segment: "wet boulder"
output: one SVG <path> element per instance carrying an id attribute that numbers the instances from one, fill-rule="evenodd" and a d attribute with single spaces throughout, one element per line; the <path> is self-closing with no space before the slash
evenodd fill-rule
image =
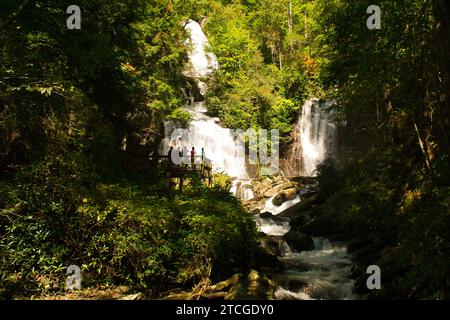
<path id="1" fill-rule="evenodd" d="M 253 256 L 252 263 L 253 265 L 258 267 L 258 270 L 271 273 L 272 272 L 278 272 L 284 270 L 285 268 L 284 264 L 278 260 L 277 255 L 273 254 L 279 252 L 271 252 L 263 245 L 261 244 L 257 246 Z"/>
<path id="2" fill-rule="evenodd" d="M 263 237 L 259 238 L 259 242 L 260 250 L 270 255 L 275 256 L 280 256 L 284 253 L 285 249 L 285 242 L 283 237 L 281 236 L 265 236 L 267 237 Z"/>
<path id="3" fill-rule="evenodd" d="M 291 219 L 290 224 L 292 228 L 296 229 L 300 228 L 312 220 L 311 215 L 311 213 L 307 212 L 305 212 L 301 215 L 299 215 Z"/>
<path id="4" fill-rule="evenodd" d="M 307 213 L 309 214 L 314 207 L 315 207 L 317 199 L 317 195 L 309 195 L 311 196 L 304 197 L 301 202 L 298 203 L 287 209 L 278 215 L 281 217 L 287 217 L 292 219 L 296 217 L 301 216 Z"/>
<path id="5" fill-rule="evenodd" d="M 328 237 L 335 234 L 339 231 L 334 224 L 330 222 L 329 218 L 323 215 L 318 215 L 314 212 L 311 220 L 304 224 L 298 227 L 301 231 L 306 233 L 312 236 Z"/>
<path id="6" fill-rule="evenodd" d="M 266 212 L 268 211 L 261 213 L 260 216 L 261 218 L 268 219 L 272 218 L 274 215 L 270 212 Z"/>
<path id="7" fill-rule="evenodd" d="M 289 201 L 295 199 L 295 198 L 297 194 L 297 189 L 295 188 L 290 188 L 283 191 L 278 194 L 272 199 L 272 203 L 277 206 L 279 206 L 283 204 L 284 202 Z"/>
<path id="8" fill-rule="evenodd" d="M 284 192 L 281 192 L 272 199 L 272 204 L 276 206 L 280 206 L 285 202 L 287 201 L 287 198 Z"/>
<path id="9" fill-rule="evenodd" d="M 299 252 L 304 251 L 311 251 L 315 249 L 315 247 L 313 239 L 309 236 L 298 231 L 294 230 L 290 230 L 284 237 L 284 238 L 291 248 L 292 248 Z"/>

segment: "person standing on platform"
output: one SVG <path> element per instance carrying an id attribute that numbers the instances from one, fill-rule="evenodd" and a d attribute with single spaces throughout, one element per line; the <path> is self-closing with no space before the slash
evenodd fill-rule
<path id="1" fill-rule="evenodd" d="M 195 156 L 196 154 L 195 149 L 196 148 L 192 147 L 191 154 L 191 168 L 194 169 L 195 169 Z"/>
<path id="2" fill-rule="evenodd" d="M 169 170 L 172 168 L 173 161 L 172 160 L 172 153 L 174 148 L 175 147 L 171 146 L 168 152 L 167 165 L 167 166 Z"/>
<path id="3" fill-rule="evenodd" d="M 206 155 L 205 157 L 205 151 L 203 147 L 201 150 L 201 168 L 202 172 L 205 164 Z"/>

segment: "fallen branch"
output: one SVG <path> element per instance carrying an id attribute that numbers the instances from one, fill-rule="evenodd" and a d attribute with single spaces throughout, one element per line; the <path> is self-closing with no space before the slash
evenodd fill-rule
<path id="1" fill-rule="evenodd" d="M 414 126 L 417 134 L 418 136 L 419 144 L 421 148 L 421 150 L 425 158 L 426 164 L 429 170 L 431 167 L 429 157 L 427 151 L 426 153 L 425 145 L 421 137 L 417 124 L 414 121 Z"/>

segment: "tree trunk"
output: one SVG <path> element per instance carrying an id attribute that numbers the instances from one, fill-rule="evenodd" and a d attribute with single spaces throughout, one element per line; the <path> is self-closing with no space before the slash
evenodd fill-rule
<path id="1" fill-rule="evenodd" d="M 426 164 L 428 168 L 429 170 L 431 166 L 430 164 L 430 161 L 426 146 L 425 145 L 421 137 L 419 129 L 416 123 L 414 123 L 414 126 L 417 134 L 420 147 L 425 159 Z"/>
<path id="2" fill-rule="evenodd" d="M 307 13 L 305 9 L 304 14 L 304 21 L 305 25 L 304 36 L 305 40 L 308 40 L 308 28 L 307 17 Z"/>
<path id="3" fill-rule="evenodd" d="M 439 139 L 441 143 L 441 148 L 445 152 L 450 152 L 450 143 L 448 133 L 450 129 L 450 60 L 450 0 L 433 0 L 433 4 L 434 14 L 436 18 L 436 47 L 438 51 L 439 62 L 438 62 L 442 77 L 441 91 L 439 96 L 439 106 L 437 111 L 437 115 L 439 123 Z"/>
<path id="4" fill-rule="evenodd" d="M 293 2 L 289 1 L 288 22 L 288 29 L 290 37 L 292 35 L 293 31 L 293 18 L 292 7 L 292 3 Z M 290 45 L 290 51 L 293 52 L 294 50 L 294 45 L 292 37 L 290 39 L 289 47 Z"/>
<path id="5" fill-rule="evenodd" d="M 283 67 L 282 60 L 282 54 L 280 50 L 279 55 L 279 68 L 282 72 Z"/>

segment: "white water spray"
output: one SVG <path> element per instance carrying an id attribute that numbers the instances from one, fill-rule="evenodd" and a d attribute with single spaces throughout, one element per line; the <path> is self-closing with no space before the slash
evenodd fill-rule
<path id="1" fill-rule="evenodd" d="M 330 119 L 330 115 L 324 110 L 332 104 L 329 102 L 322 104 L 316 99 L 308 100 L 303 107 L 298 127 L 302 151 L 303 170 L 303 174 L 307 176 L 313 175 L 318 164 L 324 160 L 329 155 L 333 155 L 335 146 L 335 138 L 336 126 Z"/>
<path id="2" fill-rule="evenodd" d="M 210 45 L 207 38 L 200 25 L 200 24 L 193 20 L 189 20 L 185 27 L 191 37 L 184 43 L 190 47 L 189 56 L 190 68 L 184 72 L 185 75 L 197 79 L 209 77 L 214 71 L 219 69 L 219 65 L 215 54 L 209 50 Z"/>
<path id="3" fill-rule="evenodd" d="M 269 212 L 273 214 L 273 215 L 277 215 L 285 211 L 295 205 L 301 202 L 300 196 L 298 194 L 294 199 L 283 202 L 282 204 L 277 206 L 273 204 L 273 201 L 276 196 L 274 196 L 267 200 L 264 207 L 261 211 L 262 212 Z"/>
<path id="4" fill-rule="evenodd" d="M 336 135 L 337 131 L 332 112 L 328 112 L 329 107 L 333 104 L 329 101 L 323 102 L 317 99 L 310 99 L 303 105 L 301 114 L 293 135 L 293 141 L 288 152 L 283 166 L 284 172 L 289 176 L 313 176 L 317 165 L 329 156 L 334 157 L 336 153 L 336 148 L 337 142 Z"/>
<path id="5" fill-rule="evenodd" d="M 220 126 L 220 119 L 210 117 L 206 114 L 205 101 L 190 103 L 185 107 L 190 114 L 192 119 L 188 127 L 189 135 L 185 136 L 172 136 L 174 129 L 174 125 L 166 124 L 166 136 L 160 149 L 161 153 L 166 153 L 170 146 L 180 150 L 187 149 L 190 153 L 191 147 L 195 148 L 197 155 L 200 155 L 203 147 L 206 158 L 212 161 L 214 172 L 223 172 L 232 177 L 240 179 L 245 179 L 247 175 L 245 164 L 245 147 L 242 141 L 230 130 Z M 199 23 L 193 20 L 189 20 L 185 27 L 190 36 L 186 43 L 190 48 L 189 55 L 189 63 L 188 67 L 183 74 L 196 80 L 200 93 L 204 96 L 207 90 L 207 86 L 206 82 L 215 70 L 219 69 L 218 60 L 214 53 L 209 51 L 209 42 Z M 246 192 L 246 195 L 251 196 L 250 192 Z"/>
<path id="6" fill-rule="evenodd" d="M 354 280 L 349 280 L 351 272 L 351 263 L 346 252 L 346 247 L 342 245 L 330 243 L 327 239 L 321 238 L 314 238 L 315 249 L 311 251 L 307 251 L 298 253 L 288 253 L 281 257 L 280 261 L 284 262 L 288 267 L 288 271 L 276 276 L 276 280 L 281 284 L 275 292 L 276 299 L 296 299 L 301 300 L 324 299 L 337 299 L 344 300 L 357 298 L 353 291 L 354 287 Z"/>

